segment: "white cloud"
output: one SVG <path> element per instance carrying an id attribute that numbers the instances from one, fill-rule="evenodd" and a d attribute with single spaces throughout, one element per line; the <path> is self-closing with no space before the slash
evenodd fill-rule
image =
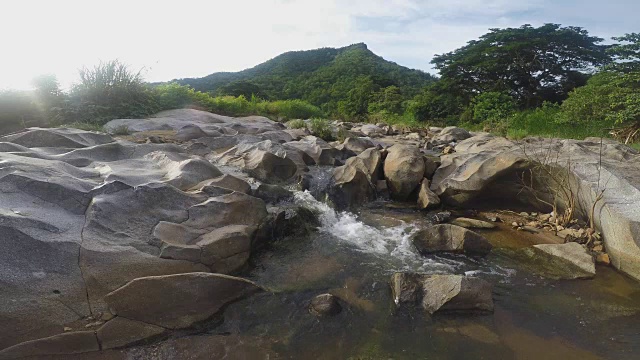
<path id="1" fill-rule="evenodd" d="M 481 35 L 491 27 L 518 26 L 524 23 L 579 21 L 578 25 L 603 28 L 597 24 L 615 24 L 616 33 L 636 30 L 629 27 L 635 23 L 629 7 L 640 10 L 633 0 L 610 0 L 605 12 L 599 11 L 593 0 L 566 0 L 576 6 L 557 4 L 551 0 L 253 0 L 180 1 L 116 0 L 106 1 L 84 0 L 20 0 L 0 4 L 0 31 L 3 35 L 0 75 L 0 87 L 26 87 L 33 76 L 43 73 L 55 73 L 65 85 L 76 79 L 77 68 L 117 57 L 135 67 L 147 66 L 147 80 L 159 81 L 182 77 L 201 76 L 217 71 L 236 71 L 253 66 L 286 51 L 316 48 L 326 46 L 337 47 L 365 41 L 373 51 L 386 58 L 407 66 L 428 69 L 430 58 L 435 54 L 452 50 Z M 606 14 L 591 24 L 588 20 L 594 14 Z"/>

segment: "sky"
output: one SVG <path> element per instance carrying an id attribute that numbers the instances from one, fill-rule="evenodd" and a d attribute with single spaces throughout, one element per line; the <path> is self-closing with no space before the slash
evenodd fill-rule
<path id="1" fill-rule="evenodd" d="M 146 81 L 166 81 L 177 78 L 198 77 L 221 71 L 237 71 L 254 66 L 287 51 L 342 46 L 363 42 L 376 54 L 405 66 L 432 72 L 430 61 L 434 55 L 451 51 L 480 36 L 492 28 L 516 27 L 525 24 L 539 25 L 550 23 L 585 27 L 592 35 L 607 38 L 631 32 L 640 32 L 640 0 L 322 0 L 182 0 L 178 1 L 114 0 L 22 0 L 0 2 L 0 88 L 28 89 L 34 76 L 42 74 L 55 74 L 64 88 L 77 81 L 77 69 L 112 59 L 118 59 L 136 69 L 142 69 Z"/>

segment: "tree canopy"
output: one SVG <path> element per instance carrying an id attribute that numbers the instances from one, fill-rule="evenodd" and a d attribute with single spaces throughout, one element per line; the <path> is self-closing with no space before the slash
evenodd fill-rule
<path id="1" fill-rule="evenodd" d="M 536 28 L 529 25 L 524 25 L 518 28 L 492 29 L 477 40 L 470 41 L 466 46 L 445 54 L 435 56 L 432 62 L 439 71 L 443 82 L 447 84 L 447 88 L 470 101 L 474 96 L 482 92 L 505 92 L 514 98 L 521 107 L 535 107 L 546 101 L 558 102 L 564 99 L 569 91 L 584 84 L 588 78 L 579 71 L 588 71 L 609 61 L 605 46 L 599 44 L 603 39 L 591 36 L 583 28 L 570 26 L 566 27 L 556 24 L 546 24 Z"/>

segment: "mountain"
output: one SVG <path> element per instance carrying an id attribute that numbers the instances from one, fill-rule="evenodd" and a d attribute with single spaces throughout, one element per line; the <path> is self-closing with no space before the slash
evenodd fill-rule
<path id="1" fill-rule="evenodd" d="M 371 88 L 372 93 L 394 85 L 404 99 L 408 99 L 419 93 L 422 88 L 435 80 L 433 76 L 420 70 L 410 69 L 386 60 L 370 51 L 365 44 L 360 43 L 341 48 L 326 48 L 304 51 L 293 51 L 285 53 L 252 68 L 237 72 L 224 72 L 216 73 L 200 78 L 189 78 L 174 80 L 182 85 L 188 85 L 199 91 L 207 92 L 217 95 L 244 95 L 249 98 L 252 94 L 269 100 L 302 99 L 329 111 L 337 109 L 339 101 L 345 99 L 358 84 L 368 84 Z"/>

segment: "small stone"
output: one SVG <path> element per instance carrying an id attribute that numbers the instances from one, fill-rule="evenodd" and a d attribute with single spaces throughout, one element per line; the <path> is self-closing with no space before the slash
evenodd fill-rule
<path id="1" fill-rule="evenodd" d="M 513 222 L 511 225 L 515 228 L 519 227 L 519 224 L 517 222 Z"/>
<path id="2" fill-rule="evenodd" d="M 540 214 L 538 217 L 539 220 L 545 222 L 549 221 L 552 216 L 549 214 Z"/>
<path id="3" fill-rule="evenodd" d="M 498 222 L 499 220 L 499 218 L 494 216 L 489 216 L 491 217 L 487 217 L 488 220 L 492 222 Z"/>
<path id="4" fill-rule="evenodd" d="M 342 308 L 338 301 L 336 297 L 330 294 L 322 294 L 313 298 L 309 307 L 310 313 L 316 316 L 331 316 L 336 315 L 341 312 Z"/>
<path id="5" fill-rule="evenodd" d="M 596 257 L 596 262 L 599 264 L 606 265 L 610 265 L 610 259 L 608 254 L 604 253 L 598 253 Z"/>
<path id="6" fill-rule="evenodd" d="M 112 314 L 108 311 L 107 311 L 103 313 L 101 317 L 101 320 L 105 321 L 105 322 L 110 320 L 114 318 L 114 315 Z"/>
<path id="7" fill-rule="evenodd" d="M 524 226 L 520 228 L 523 229 L 521 230 L 535 234 L 540 233 L 540 230 L 534 227 L 530 226 Z"/>
<path id="8" fill-rule="evenodd" d="M 528 217 L 530 215 L 526 212 L 522 212 L 518 215 L 520 215 L 524 217 Z"/>
<path id="9" fill-rule="evenodd" d="M 533 212 L 532 211 L 531 216 L 536 217 L 538 216 L 538 213 L 537 212 Z"/>
<path id="10" fill-rule="evenodd" d="M 557 231 L 561 231 L 566 229 L 562 226 L 560 225 L 558 225 L 556 229 Z"/>
<path id="11" fill-rule="evenodd" d="M 446 146 L 442 151 L 443 154 L 446 155 L 454 153 L 456 151 L 450 146 Z"/>
<path id="12" fill-rule="evenodd" d="M 595 252 L 602 252 L 604 250 L 602 245 L 597 245 L 595 246 L 594 246 L 592 250 Z"/>
<path id="13" fill-rule="evenodd" d="M 100 326 L 105 323 L 103 322 L 105 321 L 96 321 L 85 325 L 86 328 L 88 328 Z"/>
<path id="14" fill-rule="evenodd" d="M 63 331 L 66 332 L 72 331 L 72 328 L 70 327 L 65 327 L 64 326 Z"/>

